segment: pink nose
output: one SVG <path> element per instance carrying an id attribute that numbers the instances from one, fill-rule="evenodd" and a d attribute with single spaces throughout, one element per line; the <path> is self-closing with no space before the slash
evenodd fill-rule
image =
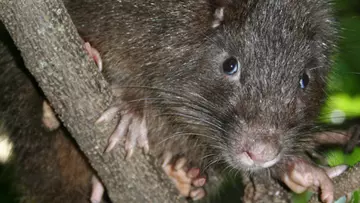
<path id="1" fill-rule="evenodd" d="M 267 168 L 272 166 L 278 162 L 280 158 L 280 154 L 276 153 L 277 154 L 271 154 L 271 155 L 264 153 L 258 153 L 256 154 L 252 151 L 245 151 L 238 155 L 238 159 L 241 163 L 246 165 L 249 166 L 256 166 L 264 168 Z"/>
<path id="2" fill-rule="evenodd" d="M 249 150 L 244 152 L 245 153 L 246 153 L 249 158 L 256 162 L 265 162 L 273 160 L 277 155 L 278 153 L 274 151 L 264 151 L 258 152 L 258 153 L 254 151 Z"/>
<path id="3" fill-rule="evenodd" d="M 252 160 L 257 161 L 259 160 L 258 157 L 251 152 L 247 151 L 243 152 L 246 153 Z"/>
<path id="4" fill-rule="evenodd" d="M 252 152 L 248 151 L 243 152 L 246 153 L 253 161 L 260 162 L 265 162 L 268 160 L 265 160 L 263 156 L 260 154 L 256 154 Z"/>

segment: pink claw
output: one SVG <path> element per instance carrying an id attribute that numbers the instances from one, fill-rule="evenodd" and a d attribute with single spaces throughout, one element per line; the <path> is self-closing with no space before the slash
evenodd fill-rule
<path id="1" fill-rule="evenodd" d="M 44 101 L 43 104 L 43 110 L 42 121 L 44 125 L 47 129 L 51 131 L 55 130 L 60 127 L 60 122 L 57 118 L 54 111 L 53 110 L 50 105 L 47 101 Z"/>
<path id="2" fill-rule="evenodd" d="M 85 42 L 84 46 L 86 50 L 93 59 L 97 65 L 100 72 L 101 72 L 103 68 L 102 61 L 100 54 L 97 49 L 93 48 L 90 44 L 89 42 Z"/>
<path id="3" fill-rule="evenodd" d="M 93 174 L 92 181 L 92 188 L 91 195 L 90 199 L 91 203 L 100 203 L 102 199 L 104 192 L 104 187 L 103 185 L 98 178 L 94 175 Z"/>

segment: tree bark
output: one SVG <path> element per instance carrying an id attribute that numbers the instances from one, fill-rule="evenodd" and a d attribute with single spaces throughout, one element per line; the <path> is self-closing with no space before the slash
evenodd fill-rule
<path id="1" fill-rule="evenodd" d="M 244 190 L 244 194 L 243 201 L 245 203 L 286 203 L 291 202 L 292 194 L 282 186 L 275 180 L 270 178 L 265 174 L 259 174 L 258 176 L 250 177 L 243 176 L 243 181 L 245 186 Z"/>
<path id="2" fill-rule="evenodd" d="M 0 17 L 21 53 L 26 66 L 32 74 L 64 124 L 74 138 L 105 185 L 110 197 L 113 202 L 183 202 L 177 196 L 173 186 L 162 174 L 149 156 L 142 156 L 138 149 L 131 161 L 125 162 L 123 158 L 125 154 L 123 149 L 115 150 L 110 154 L 103 154 L 109 136 L 115 123 L 93 127 L 96 120 L 112 101 L 112 96 L 108 85 L 83 48 L 84 43 L 79 36 L 61 0 L 0 0 Z"/>

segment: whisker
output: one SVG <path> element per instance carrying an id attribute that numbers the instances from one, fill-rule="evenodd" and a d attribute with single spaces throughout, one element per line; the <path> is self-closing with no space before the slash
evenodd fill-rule
<path id="1" fill-rule="evenodd" d="M 215 138 L 204 134 L 196 133 L 175 133 L 175 134 L 171 136 L 164 139 L 157 144 L 159 144 L 163 143 L 169 140 L 170 139 L 180 136 L 189 136 L 194 135 L 208 138 L 213 140 L 217 140 Z"/>
<path id="2" fill-rule="evenodd" d="M 205 159 L 212 156 L 216 156 L 216 154 L 208 154 L 204 156 L 203 155 L 201 159 Z"/>
<path id="3" fill-rule="evenodd" d="M 182 113 L 163 113 L 159 115 L 172 116 L 177 116 L 184 117 L 184 118 L 196 120 L 214 127 L 219 130 L 223 132 L 227 132 L 222 128 L 220 127 L 222 126 L 217 125 L 203 119 L 195 117 L 195 116 L 190 115 Z"/>
<path id="4" fill-rule="evenodd" d="M 198 94 L 193 94 L 193 95 L 198 97 L 194 98 L 188 97 L 185 95 L 189 94 L 184 92 L 182 94 L 180 93 L 175 92 L 165 89 L 156 87 L 146 86 L 115 86 L 118 88 L 133 88 L 146 89 L 161 92 L 176 96 L 179 98 L 183 98 L 190 102 L 190 103 L 194 103 L 202 101 L 206 101 L 205 106 L 211 107 L 213 109 L 217 109 L 217 107 L 212 105 L 211 103 L 200 95 Z M 197 98 L 200 100 L 195 100 Z M 198 103 L 201 104 L 205 104 L 203 103 Z"/>
<path id="5" fill-rule="evenodd" d="M 217 159 L 215 159 L 208 164 L 208 165 L 204 167 L 204 171 L 205 171 L 211 167 L 209 166 L 211 166 L 218 162 L 219 161 L 218 157 Z"/>

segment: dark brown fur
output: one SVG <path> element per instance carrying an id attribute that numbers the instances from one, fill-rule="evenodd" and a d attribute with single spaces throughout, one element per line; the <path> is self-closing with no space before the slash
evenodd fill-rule
<path id="1" fill-rule="evenodd" d="M 314 125 L 314 120 L 325 97 L 326 76 L 330 66 L 330 55 L 333 49 L 335 30 L 331 16 L 330 4 L 326 1 L 305 0 L 269 1 L 189 1 L 146 1 L 140 0 L 119 2 L 109 0 L 105 1 L 73 1 L 67 5 L 74 21 L 85 40 L 90 42 L 101 53 L 104 63 L 104 74 L 118 94 L 122 101 L 126 101 L 134 111 L 143 112 L 144 102 L 149 131 L 150 146 L 155 154 L 160 154 L 165 150 L 183 154 L 195 163 L 202 163 L 202 157 L 209 157 L 208 163 L 225 162 L 235 169 L 248 169 L 233 159 L 234 155 L 251 143 L 261 143 L 269 148 L 267 152 L 280 150 L 284 153 L 283 160 L 298 154 L 303 154 L 304 149 L 312 149 L 310 133 Z M 233 81 L 221 71 L 222 62 L 229 56 L 235 56 L 241 63 L 239 80 Z M 225 6 L 224 20 L 220 26 L 214 29 L 211 26 L 215 9 L 219 5 Z M 310 76 L 310 83 L 304 91 L 299 86 L 300 75 L 305 72 Z M 275 129 L 270 134 L 269 129 Z"/>

